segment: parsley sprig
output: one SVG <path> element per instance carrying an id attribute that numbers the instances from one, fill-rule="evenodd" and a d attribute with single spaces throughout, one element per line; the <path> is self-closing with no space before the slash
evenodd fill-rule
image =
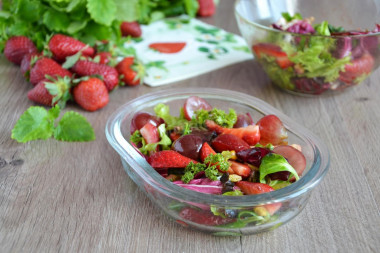
<path id="1" fill-rule="evenodd" d="M 202 171 L 204 171 L 206 177 L 212 180 L 218 180 L 218 178 L 221 174 L 220 170 L 221 171 L 227 171 L 230 165 L 228 162 L 228 155 L 224 156 L 223 154 L 219 153 L 217 154 L 211 154 L 205 158 L 204 163 L 196 163 L 190 162 L 186 167 L 184 171 L 185 172 L 181 179 L 184 183 L 187 183 L 193 179 L 196 174 Z"/>

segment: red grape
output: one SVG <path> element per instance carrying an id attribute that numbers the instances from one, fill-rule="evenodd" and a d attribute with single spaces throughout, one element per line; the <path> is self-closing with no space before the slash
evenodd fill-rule
<path id="1" fill-rule="evenodd" d="M 135 114 L 131 121 L 130 129 L 130 133 L 133 134 L 136 130 L 140 130 L 143 126 L 147 124 L 148 122 L 157 127 L 158 126 L 163 123 L 164 123 L 162 119 L 155 116 L 149 113 L 145 112 L 139 112 Z"/>
<path id="2" fill-rule="evenodd" d="M 260 133 L 261 137 L 259 143 L 263 145 L 266 145 L 270 143 L 273 145 L 276 145 L 283 144 L 284 139 L 286 139 L 288 135 L 286 130 L 283 124 L 279 118 L 277 116 L 273 115 L 266 115 L 257 122 L 257 126 L 258 124 L 260 128 Z"/>
<path id="3" fill-rule="evenodd" d="M 299 176 L 301 176 L 306 166 L 306 160 L 304 155 L 300 151 L 293 147 L 288 145 L 280 145 L 282 146 L 278 146 L 273 149 L 273 152 L 281 155 L 285 158 L 286 158 L 289 163 L 296 171 Z"/>
<path id="4" fill-rule="evenodd" d="M 236 128 L 245 127 L 253 124 L 253 121 L 251 115 L 248 113 L 244 114 L 241 114 L 237 115 L 237 120 L 233 127 Z"/>
<path id="5" fill-rule="evenodd" d="M 184 135 L 177 139 L 173 144 L 173 149 L 184 156 L 185 156 L 194 160 L 198 160 L 199 153 L 201 148 L 203 144 L 203 140 L 201 136 L 193 134 L 188 134 L 190 135 Z"/>
<path id="6" fill-rule="evenodd" d="M 202 109 L 206 110 L 208 111 L 212 109 L 212 107 L 207 101 L 202 98 L 195 96 L 191 96 L 185 101 L 184 106 L 184 110 L 185 116 L 187 120 L 191 120 L 193 116 L 195 111 Z"/>

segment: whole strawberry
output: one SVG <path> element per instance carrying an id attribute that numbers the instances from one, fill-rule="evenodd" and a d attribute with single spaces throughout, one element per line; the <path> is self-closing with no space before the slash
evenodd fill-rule
<path id="1" fill-rule="evenodd" d="M 138 22 L 134 21 L 136 22 L 122 22 L 120 27 L 122 35 L 123 36 L 141 37 L 142 33 L 141 28 Z"/>
<path id="2" fill-rule="evenodd" d="M 67 101 L 71 98 L 70 91 L 70 87 L 71 82 L 70 78 L 66 76 L 65 78 L 57 77 L 56 79 L 49 76 L 48 75 L 48 79 L 45 79 L 39 82 L 34 88 L 29 91 L 27 95 L 29 99 L 39 104 L 48 106 L 52 106 L 58 103 L 62 109 L 64 108 Z"/>
<path id="3" fill-rule="evenodd" d="M 36 59 L 42 55 L 39 53 L 31 53 L 26 55 L 25 55 L 22 60 L 20 66 L 20 70 L 22 74 L 26 77 L 29 77 L 29 70 L 30 72 L 32 62 Z"/>
<path id="4" fill-rule="evenodd" d="M 32 40 L 25 36 L 14 36 L 9 39 L 6 43 L 4 50 L 4 54 L 8 60 L 18 65 L 20 65 L 21 62 L 23 58 L 26 54 L 35 53 L 39 52 L 38 51 Z"/>
<path id="5" fill-rule="evenodd" d="M 65 69 L 59 64 L 51 58 L 43 57 L 38 60 L 37 61 L 30 71 L 30 82 L 34 85 L 43 80 L 46 78 L 46 75 L 53 76 L 53 77 L 58 76 L 62 77 L 66 76 L 70 77 L 72 76 L 71 72 L 66 69 Z"/>
<path id="6" fill-rule="evenodd" d="M 74 87 L 73 92 L 74 100 L 84 109 L 88 111 L 95 111 L 107 105 L 109 101 L 109 96 L 108 91 L 103 81 L 97 78 L 88 78 L 90 79 L 81 81 L 78 85 Z"/>
<path id="7" fill-rule="evenodd" d="M 64 35 L 60 34 L 55 34 L 50 40 L 48 46 L 54 57 L 58 62 L 62 62 L 65 61 L 66 57 L 71 56 L 77 53 L 81 50 L 83 50 L 81 55 L 93 57 L 94 53 L 95 52 L 93 48 L 78 40 L 69 36 Z"/>
<path id="8" fill-rule="evenodd" d="M 112 54 L 109 52 L 100 52 L 95 54 L 94 59 L 95 59 L 99 58 L 99 62 L 97 63 L 103 64 L 107 64 L 111 62 L 112 58 Z"/>
<path id="9" fill-rule="evenodd" d="M 102 64 L 87 60 L 80 60 L 75 63 L 75 64 L 71 69 L 73 72 L 80 76 L 87 76 L 98 75 L 102 76 L 104 83 L 107 88 L 108 92 L 112 90 L 117 86 L 119 81 L 119 77 L 118 73 L 115 68 L 112 67 L 104 64 Z"/>
<path id="10" fill-rule="evenodd" d="M 214 1 L 215 0 L 198 0 L 199 8 L 197 14 L 202 17 L 207 17 L 212 16 L 215 12 L 216 7 Z"/>
<path id="11" fill-rule="evenodd" d="M 131 86 L 135 86 L 139 84 L 140 84 L 140 77 L 144 75 L 144 70 L 142 65 L 134 64 L 134 57 L 125 57 L 124 59 L 117 64 L 116 69 L 121 76 L 122 76 L 121 80 L 123 81 L 125 85 Z M 136 72 L 135 68 L 141 70 Z"/>

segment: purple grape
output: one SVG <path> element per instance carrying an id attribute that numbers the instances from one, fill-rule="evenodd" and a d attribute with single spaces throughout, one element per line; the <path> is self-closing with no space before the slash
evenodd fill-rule
<path id="1" fill-rule="evenodd" d="M 253 124 L 253 120 L 250 114 L 248 113 L 244 114 L 241 114 L 237 115 L 237 120 L 233 127 L 236 128 L 245 127 Z"/>
<path id="2" fill-rule="evenodd" d="M 201 136 L 193 134 L 188 134 L 190 135 L 184 135 L 177 139 L 173 144 L 173 149 L 181 154 L 194 160 L 198 160 L 199 153 L 202 146 L 204 142 Z"/>
<path id="3" fill-rule="evenodd" d="M 269 153 L 271 153 L 273 152 L 268 149 L 259 147 L 256 147 L 252 148 L 239 151 L 236 155 L 237 155 L 238 159 L 242 161 L 253 165 L 257 167 L 259 167 L 261 163 L 262 158 Z"/>

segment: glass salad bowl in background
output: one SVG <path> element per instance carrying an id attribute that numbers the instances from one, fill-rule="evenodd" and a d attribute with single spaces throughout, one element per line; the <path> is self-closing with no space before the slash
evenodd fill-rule
<path id="1" fill-rule="evenodd" d="M 313 134 L 280 112 L 261 100 L 244 94 L 227 90 L 204 88 L 200 89 L 193 88 L 189 89 L 173 89 L 154 92 L 135 99 L 123 105 L 109 117 L 105 130 L 108 141 L 120 156 L 124 168 L 127 173 L 143 192 L 169 216 L 182 225 L 218 235 L 243 235 L 261 232 L 276 228 L 294 218 L 305 206 L 313 190 L 323 178 L 329 168 L 329 154 L 325 145 Z M 156 104 L 163 103 L 168 105 L 173 109 L 171 113 L 175 115 L 175 111 L 183 106 L 185 99 L 191 96 L 198 96 L 204 99 L 212 106 L 227 111 L 231 108 L 238 112 L 249 113 L 255 121 L 268 114 L 275 114 L 281 119 L 288 132 L 288 142 L 299 144 L 306 159 L 306 168 L 302 177 L 296 182 L 284 188 L 272 192 L 255 195 L 234 196 L 216 195 L 202 193 L 183 188 L 174 184 L 155 171 L 130 143 L 130 129 L 131 121 L 135 113 L 142 111 L 154 113 L 153 109 Z M 187 219 L 183 212 L 191 209 L 199 210 L 198 215 L 204 215 L 204 219 L 213 219 L 211 210 L 239 211 L 242 216 L 221 225 L 210 224 Z M 253 214 L 254 208 L 280 203 L 281 207 L 273 216 L 266 217 Z"/>
<path id="2" fill-rule="evenodd" d="M 376 0 L 352 1 L 339 0 L 332 2 L 328 0 L 322 0 L 317 2 L 310 0 L 271 1 L 267 0 L 237 0 L 235 6 L 236 19 L 241 33 L 247 42 L 256 58 L 274 84 L 282 89 L 296 94 L 311 95 L 334 93 L 356 85 L 365 80 L 371 73 L 377 69 L 380 63 L 380 2 Z M 290 17 L 298 13 L 304 18 L 312 17 L 316 20 L 312 24 L 321 24 L 314 34 L 303 34 L 297 29 L 279 29 L 282 27 L 271 28 L 272 24 L 276 24 L 282 17 L 282 13 L 289 13 Z"/>

